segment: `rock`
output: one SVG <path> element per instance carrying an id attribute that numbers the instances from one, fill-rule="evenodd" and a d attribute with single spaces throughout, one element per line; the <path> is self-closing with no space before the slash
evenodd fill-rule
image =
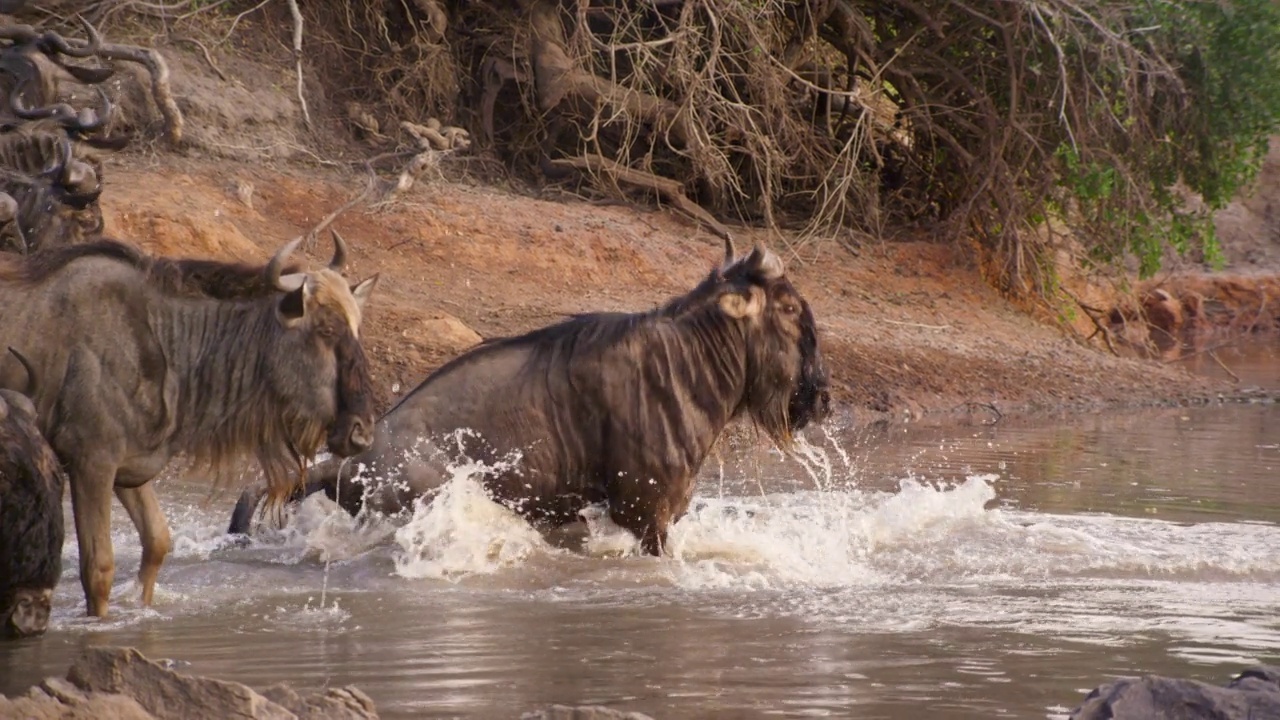
<path id="1" fill-rule="evenodd" d="M 330 688 L 321 695 L 308 697 L 303 697 L 287 685 L 277 684 L 265 689 L 262 694 L 267 699 L 287 709 L 299 718 L 306 718 L 310 720 L 343 720 L 355 718 L 378 718 L 374 702 L 366 695 L 355 687 L 337 688 Z"/>
<path id="2" fill-rule="evenodd" d="M 122 695 L 83 692 L 63 679 L 49 678 L 20 698 L 8 699 L 0 695 L 0 718 L 21 718 L 25 720 L 155 720 L 155 718 L 133 699 Z"/>
<path id="3" fill-rule="evenodd" d="M 655 720 L 651 717 L 640 712 L 625 712 L 602 706 L 575 706 L 553 705 L 547 709 L 525 713 L 521 716 L 521 720 Z"/>
<path id="4" fill-rule="evenodd" d="M 422 344 L 443 349 L 448 352 L 461 352 L 481 342 L 483 338 L 459 319 L 446 313 L 439 313 L 425 320 L 417 327 L 405 331 L 403 335 Z"/>
<path id="5" fill-rule="evenodd" d="M 1261 666 L 1247 669 L 1224 687 L 1192 680 L 1153 676 L 1138 678 L 1122 678 L 1097 688 L 1070 714 L 1070 720 L 1155 720 L 1167 718 L 1181 720 L 1257 720 L 1261 718 L 1280 718 L 1280 667 Z"/>
<path id="6" fill-rule="evenodd" d="M 373 701 L 355 687 L 331 689 L 312 696 L 303 696 L 284 685 L 271 686 L 261 694 L 239 683 L 186 675 L 167 668 L 131 648 L 96 647 L 88 649 L 70 668 L 66 680 L 51 677 L 16 700 L 0 697 L 0 718 L 99 720 L 220 720 L 227 717 L 251 720 L 376 720 L 378 715 Z"/>

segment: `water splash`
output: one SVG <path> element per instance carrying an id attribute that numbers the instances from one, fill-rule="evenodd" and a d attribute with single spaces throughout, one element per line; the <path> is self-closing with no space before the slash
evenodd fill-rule
<path id="1" fill-rule="evenodd" d="M 430 578 L 456 580 L 469 575 L 488 574 L 519 564 L 535 552 L 546 553 L 552 548 L 539 533 L 516 512 L 493 501 L 484 490 L 483 477 L 517 467 L 521 457 L 517 452 L 506 457 L 491 463 L 472 461 L 459 464 L 445 464 L 451 478 L 432 496 L 416 500 L 412 519 L 395 533 L 395 539 L 402 551 L 394 559 L 397 575 L 407 578 Z M 464 430 L 454 435 L 461 451 Z"/>

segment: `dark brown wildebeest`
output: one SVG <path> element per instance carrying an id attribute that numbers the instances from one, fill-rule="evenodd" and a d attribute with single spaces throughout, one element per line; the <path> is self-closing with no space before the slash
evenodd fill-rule
<path id="1" fill-rule="evenodd" d="M 74 139 L 102 149 L 119 149 L 129 142 L 128 136 L 106 137 L 113 113 L 113 107 L 101 84 L 113 76 L 116 69 L 110 66 L 88 67 L 67 62 L 66 58 L 95 58 L 106 50 L 101 36 L 91 24 L 81 19 L 88 39 L 83 45 L 70 43 L 53 31 L 38 32 L 28 25 L 0 26 L 0 40 L 12 41 L 10 45 L 0 48 L 0 84 L 8 98 L 7 112 L 0 115 L 0 130 L 7 131 L 21 125 L 21 121 L 50 120 Z M 87 108 L 77 109 L 64 102 L 58 102 L 58 76 L 63 73 L 78 82 L 96 87 L 102 109 Z M 111 54 L 136 62 L 143 59 L 129 47 L 112 46 Z"/>
<path id="2" fill-rule="evenodd" d="M 114 570 L 110 533 L 110 500 L 113 489 L 141 536 L 142 556 L 139 578 L 144 604 L 151 603 L 158 570 L 170 546 L 169 531 L 150 482 L 179 453 L 224 478 L 238 459 L 255 453 L 274 495 L 284 498 L 304 476 L 305 463 L 325 442 L 335 456 L 353 455 L 371 445 L 375 422 L 367 364 L 358 340 L 363 305 L 377 282 L 377 275 L 351 288 L 338 272 L 346 257 L 343 244 L 335 232 L 336 254 L 329 268 L 282 275 L 283 264 L 302 238 L 285 245 L 265 267 L 152 257 L 118 241 L 102 240 L 0 259 L 0 344 L 22 347 L 42 376 L 35 400 L 41 428 L 69 475 L 82 578 L 89 615 L 105 616 Z M 16 387 L 16 377 L 0 370 L 0 387 Z"/>
<path id="3" fill-rule="evenodd" d="M 65 534 L 62 503 L 66 475 L 53 451 L 39 430 L 36 411 L 29 398 L 35 395 L 37 379 L 34 370 L 16 350 L 10 350 L 27 373 L 28 384 L 23 393 L 0 388 L 0 638 L 23 637 L 45 633 L 52 607 L 52 596 L 61 572 L 61 556 Z"/>
<path id="4" fill-rule="evenodd" d="M 13 40 L 13 44 L 0 48 L 0 89 L 8 101 L 0 106 L 0 247 L 25 252 L 58 244 L 72 244 L 102 232 L 102 214 L 96 202 L 102 186 L 103 168 L 96 151 L 122 149 L 131 139 L 126 135 L 108 136 L 114 108 L 100 84 L 114 74 L 114 67 L 88 67 L 67 63 L 67 58 L 93 57 L 105 48 L 93 25 L 83 22 L 89 38 L 83 45 L 70 43 L 52 31 L 40 33 L 25 25 L 0 27 L 0 40 Z M 96 87 L 103 107 L 76 109 L 59 100 L 58 78 L 64 76 Z"/>
<path id="5" fill-rule="evenodd" d="M 47 134 L 16 132 L 0 136 L 0 250 L 8 249 L 25 254 L 39 249 L 80 242 L 99 233 L 103 226 L 103 217 L 98 203 L 101 187 L 96 169 L 72 156 L 71 142 L 66 138 Z M 44 158 L 42 167 L 31 171 L 28 166 L 38 162 L 36 158 Z"/>
<path id="6" fill-rule="evenodd" d="M 738 260 L 728 242 L 723 263 L 692 291 L 648 312 L 588 314 L 520 336 L 485 342 L 439 368 L 379 420 L 374 446 L 343 464 L 334 460 L 313 467 L 304 493 L 324 491 L 354 515 L 363 507 L 394 514 L 448 480 L 445 465 L 466 458 L 492 464 L 518 452 L 519 462 L 486 478 L 488 494 L 537 524 L 552 527 L 574 521 L 585 506 L 606 501 L 613 521 L 638 536 L 646 553 L 660 555 L 670 526 L 684 514 L 691 499 L 694 478 L 714 442 L 731 419 L 746 414 L 780 446 L 789 445 L 794 432 L 829 414 L 829 379 L 820 354 L 815 323 L 809 306 L 785 276 L 780 258 L 760 248 Z M 264 489 L 246 489 L 233 512 L 229 533 L 246 533 Z M 368 487 L 363 494 L 349 483 L 354 470 Z"/>

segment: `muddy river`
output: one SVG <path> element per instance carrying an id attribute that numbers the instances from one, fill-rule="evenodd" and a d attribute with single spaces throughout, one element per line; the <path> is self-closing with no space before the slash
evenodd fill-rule
<path id="1" fill-rule="evenodd" d="M 879 718 L 1062 718 L 1084 692 L 1115 674 L 1170 673 L 1221 683 L 1246 663 L 1280 661 L 1280 406 L 1236 405 L 1228 407 L 1134 411 L 1013 421 L 946 428 L 897 428 L 811 434 L 805 463 L 757 449 L 708 462 L 693 510 L 673 531 L 674 559 L 635 558 L 633 541 L 605 522 L 547 540 L 486 499 L 462 470 L 433 506 L 403 525 L 358 527 L 320 497 L 307 501 L 289 531 L 264 534 L 244 548 L 222 535 L 234 497 L 195 484 L 164 479 L 159 488 L 174 531 L 175 550 L 162 572 L 157 605 L 145 611 L 135 603 L 136 538 L 122 510 L 115 508 L 117 575 L 110 620 L 83 619 L 74 540 L 69 536 L 53 629 L 42 638 L 0 646 L 0 692 L 16 693 L 46 675 L 61 674 L 83 645 L 132 644 L 151 657 L 178 659 L 181 670 L 264 686 L 282 679 L 302 688 L 355 683 L 375 699 L 384 718 L 510 718 L 552 703 L 600 703 L 666 718 L 801 716 Z M 1221 358 L 1247 383 L 1280 385 L 1280 365 L 1274 358 Z"/>

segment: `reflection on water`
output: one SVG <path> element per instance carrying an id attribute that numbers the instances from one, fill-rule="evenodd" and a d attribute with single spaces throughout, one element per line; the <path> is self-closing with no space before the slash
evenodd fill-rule
<path id="1" fill-rule="evenodd" d="M 864 430 L 836 441 L 815 433 L 805 466 L 757 448 L 708 463 L 693 509 L 671 534 L 676 560 L 634 557 L 634 541 L 602 518 L 591 518 L 589 530 L 548 540 L 484 498 L 463 476 L 405 527 L 357 526 L 320 497 L 307 501 L 291 530 L 263 535 L 250 547 L 234 547 L 221 535 L 233 497 L 207 503 L 205 487 L 167 481 L 160 487 L 175 532 L 175 553 L 162 572 L 158 606 L 143 612 L 132 599 L 138 545 L 123 513 L 117 507 L 115 533 L 119 573 L 110 621 L 83 619 L 72 538 L 52 632 L 43 638 L 0 647 L 0 692 L 14 693 L 46 675 L 62 673 L 80 647 L 98 642 L 134 645 L 149 655 L 188 661 L 183 669 L 262 686 L 283 679 L 303 688 L 356 683 L 376 700 L 384 717 L 510 717 L 552 703 L 603 703 L 664 718 L 802 716 L 889 718 L 1063 717 L 1088 689 L 1116 674 L 1173 673 L 1221 683 L 1245 663 L 1280 661 L 1280 491 L 1280 407 L 1262 405 L 1132 412 L 974 427 Z"/>

